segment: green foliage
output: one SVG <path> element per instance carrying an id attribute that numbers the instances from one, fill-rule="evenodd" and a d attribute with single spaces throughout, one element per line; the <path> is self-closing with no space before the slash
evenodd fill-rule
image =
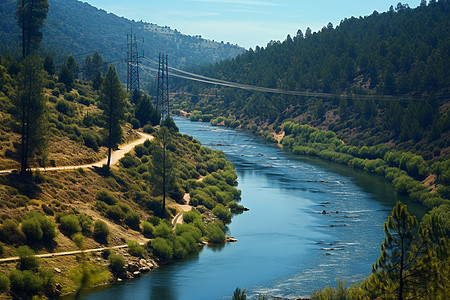
<path id="1" fill-rule="evenodd" d="M 0 228 L 0 239 L 4 242 L 10 244 L 20 244 L 26 238 L 22 231 L 21 231 L 19 227 L 19 223 L 14 219 L 6 219 Z"/>
<path id="2" fill-rule="evenodd" d="M 193 222 L 197 219 L 201 220 L 201 215 L 197 212 L 191 210 L 183 213 L 183 221 L 188 224 Z"/>
<path id="3" fill-rule="evenodd" d="M 123 221 L 121 220 L 124 220 L 126 216 L 126 214 L 119 205 L 116 204 L 116 205 L 109 206 L 106 211 L 106 216 L 110 219 L 119 223 Z"/>
<path id="4" fill-rule="evenodd" d="M 154 254 L 161 259 L 162 259 L 167 261 L 172 259 L 173 257 L 173 250 L 169 243 L 168 244 L 167 240 L 160 237 L 156 237 L 155 239 L 151 240 L 151 248 Z"/>
<path id="5" fill-rule="evenodd" d="M 22 225 L 22 230 L 26 236 L 28 241 L 35 242 L 41 241 L 49 242 L 53 240 L 56 236 L 55 225 L 51 219 L 39 213 L 31 212 L 23 222 Z"/>
<path id="6" fill-rule="evenodd" d="M 81 232 L 82 228 L 80 224 L 79 218 L 75 215 L 71 214 L 67 215 L 65 215 L 60 217 L 60 227 L 59 225 L 60 230 L 64 232 L 66 235 L 70 236 L 76 233 Z"/>
<path id="7" fill-rule="evenodd" d="M 17 250 L 19 258 L 19 268 L 22 270 L 35 270 L 39 267 L 39 262 L 38 258 L 34 255 L 34 251 L 27 246 L 20 246 Z"/>
<path id="8" fill-rule="evenodd" d="M 70 278 L 73 282 L 76 293 L 75 300 L 83 288 L 87 288 L 97 286 L 103 283 L 107 283 L 110 279 L 111 275 L 109 271 L 102 266 L 97 265 L 90 263 L 84 262 L 77 266 L 70 271 Z"/>
<path id="9" fill-rule="evenodd" d="M 322 290 L 319 290 L 314 293 L 311 297 L 312 300 L 347 300 L 352 299 L 349 292 L 350 290 L 351 289 L 347 288 L 345 283 L 340 281 L 341 280 L 337 280 L 338 286 L 339 287 L 334 288 L 327 286 Z"/>
<path id="10" fill-rule="evenodd" d="M 208 225 L 207 226 L 207 238 L 210 243 L 223 243 L 225 240 L 225 234 L 220 225 L 216 222 Z"/>
<path id="11" fill-rule="evenodd" d="M 146 221 L 142 221 L 141 224 L 142 228 L 142 232 L 146 238 L 152 238 L 154 234 L 155 230 L 155 227 L 150 223 Z"/>
<path id="12" fill-rule="evenodd" d="M 225 207 L 221 204 L 219 204 L 215 206 L 212 211 L 219 219 L 225 222 L 229 222 L 231 221 L 232 213 Z"/>
<path id="13" fill-rule="evenodd" d="M 143 257 L 144 249 L 144 247 L 137 242 L 135 241 L 129 241 L 127 242 L 128 248 L 128 253 L 133 256 L 138 257 Z"/>
<path id="14" fill-rule="evenodd" d="M 100 190 L 99 190 L 95 196 L 95 199 L 99 201 L 102 201 L 109 205 L 113 205 L 117 203 L 117 199 L 115 195 L 109 191 L 102 189 Z"/>
<path id="15" fill-rule="evenodd" d="M 111 154 L 111 150 L 117 147 L 122 138 L 122 130 L 120 125 L 124 117 L 125 97 L 125 93 L 114 67 L 110 65 L 102 83 L 100 96 L 101 108 L 103 108 L 103 116 L 105 121 L 106 143 L 109 150 L 108 155 L 107 168 L 110 164 Z"/>
<path id="16" fill-rule="evenodd" d="M 6 293 L 9 292 L 10 288 L 10 282 L 9 278 L 6 274 L 2 273 L 0 275 L 0 294 Z"/>
<path id="17" fill-rule="evenodd" d="M 128 211 L 126 215 L 124 221 L 130 228 L 137 230 L 139 229 L 140 222 L 140 218 L 139 214 L 132 211 Z"/>
<path id="18" fill-rule="evenodd" d="M 94 223 L 94 228 L 93 235 L 96 240 L 102 243 L 107 243 L 108 238 L 109 234 L 109 230 L 108 226 L 104 221 L 100 220 L 96 220 Z"/>
<path id="19" fill-rule="evenodd" d="M 125 264 L 125 260 L 122 255 L 113 253 L 109 257 L 110 268 L 113 274 L 118 277 L 122 276 L 125 270 L 124 268 Z"/>
<path id="20" fill-rule="evenodd" d="M 20 129 L 21 136 L 20 159 L 21 167 L 20 172 L 23 174 L 27 173 L 29 168 L 29 161 L 36 155 L 45 156 L 46 142 L 46 110 L 45 99 L 43 95 L 42 70 L 41 61 L 39 57 L 29 56 L 22 62 L 21 71 L 19 74 L 17 96 L 14 100 L 14 117 Z"/>
<path id="21" fill-rule="evenodd" d="M 241 289 L 240 288 L 236 288 L 236 289 L 233 294 L 233 298 L 231 299 L 236 300 L 246 300 L 247 298 L 245 291 L 245 289 L 241 291 Z"/>
<path id="22" fill-rule="evenodd" d="M 374 277 L 372 281 L 369 281 L 368 286 L 372 285 L 381 294 L 394 296 L 401 300 L 407 295 L 411 293 L 418 295 L 427 289 L 423 287 L 423 278 L 421 281 L 421 276 L 425 276 L 424 267 L 419 262 L 420 256 L 425 254 L 428 250 L 429 239 L 427 230 L 422 227 L 419 228 L 415 217 L 409 215 L 406 206 L 398 202 L 384 226 L 386 237 L 381 247 L 381 255 L 377 262 L 373 267 Z"/>
<path id="23" fill-rule="evenodd" d="M 155 228 L 154 235 L 157 237 L 166 238 L 164 239 L 169 239 L 173 237 L 173 232 L 171 228 L 164 222 L 162 222 L 157 226 Z"/>
<path id="24" fill-rule="evenodd" d="M 45 22 L 49 8 L 49 4 L 47 0 L 41 1 L 28 0 L 24 0 L 17 3 L 16 17 L 19 26 L 21 30 L 22 52 L 22 57 L 26 57 L 32 53 L 36 52 L 39 48 L 40 43 L 42 39 L 42 34 L 39 30 L 44 26 Z"/>

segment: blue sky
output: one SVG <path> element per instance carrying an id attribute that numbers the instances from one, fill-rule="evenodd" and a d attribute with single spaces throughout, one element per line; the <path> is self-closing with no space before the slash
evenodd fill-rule
<path id="1" fill-rule="evenodd" d="M 114 14 L 139 21 L 140 20 L 170 27 L 188 35 L 199 35 L 212 40 L 228 42 L 248 48 L 253 48 L 257 45 L 264 46 L 271 40 L 284 40 L 288 34 L 294 35 L 299 28 L 304 32 L 308 26 L 314 31 L 319 30 L 329 22 L 337 25 L 343 18 L 356 17 L 370 15 L 375 9 L 379 12 L 387 11 L 390 5 L 396 6 L 399 1 L 395 0 L 157 0 L 82 0 Z M 408 3 L 411 8 L 417 7 L 421 0 L 409 0 L 401 3 Z"/>

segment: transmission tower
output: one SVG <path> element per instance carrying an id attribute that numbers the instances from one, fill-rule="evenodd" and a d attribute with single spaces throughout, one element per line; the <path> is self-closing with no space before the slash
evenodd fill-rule
<path id="1" fill-rule="evenodd" d="M 127 65 L 127 91 L 131 91 L 140 90 L 139 71 L 139 60 L 143 55 L 140 57 L 138 51 L 136 37 L 131 28 L 131 34 L 127 34 L 127 61 L 126 59 Z"/>
<path id="2" fill-rule="evenodd" d="M 158 77 L 157 100 L 157 109 L 159 112 L 163 121 L 170 117 L 168 85 L 168 56 L 159 52 L 159 62 Z"/>

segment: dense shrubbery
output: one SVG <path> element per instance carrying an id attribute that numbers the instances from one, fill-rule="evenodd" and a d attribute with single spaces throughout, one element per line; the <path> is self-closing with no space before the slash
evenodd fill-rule
<path id="1" fill-rule="evenodd" d="M 408 152 L 391 151 L 384 145 L 380 145 L 369 147 L 365 146 L 361 147 L 347 146 L 337 138 L 335 134 L 329 131 L 322 131 L 311 127 L 307 125 L 301 125 L 291 122 L 285 122 L 284 127 L 286 134 L 282 141 L 283 146 L 295 154 L 302 155 L 312 155 L 320 157 L 324 159 L 343 164 L 382 176 L 391 181 L 396 191 L 400 194 L 408 195 L 431 208 L 437 204 L 448 203 L 448 199 L 447 188 L 449 173 L 446 168 L 449 164 L 447 161 L 443 162 L 439 162 L 430 167 L 422 157 Z M 437 182 L 438 183 L 437 192 L 430 192 L 420 181 L 430 175 L 433 170 L 439 176 Z"/>
<path id="2" fill-rule="evenodd" d="M 96 240 L 102 243 L 106 243 L 109 235 L 109 229 L 107 225 L 104 221 L 100 220 L 96 220 L 94 223 L 94 228 L 93 235 Z"/>
<path id="3" fill-rule="evenodd" d="M 60 217 L 60 225 L 59 227 L 61 231 L 70 236 L 76 233 L 81 232 L 82 228 L 80 224 L 80 222 L 77 216 L 72 214 L 68 215 L 65 215 Z"/>

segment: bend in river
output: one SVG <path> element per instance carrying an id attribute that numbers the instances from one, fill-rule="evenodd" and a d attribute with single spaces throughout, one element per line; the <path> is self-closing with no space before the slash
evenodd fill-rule
<path id="1" fill-rule="evenodd" d="M 370 274 L 372 264 L 376 261 L 380 253 L 380 245 L 384 237 L 383 226 L 393 206 L 399 198 L 385 179 L 343 166 L 308 157 L 296 157 L 246 132 L 220 127 L 214 127 L 208 123 L 199 123 L 180 118 L 175 118 L 180 132 L 188 134 L 201 141 L 203 145 L 223 151 L 235 166 L 238 176 L 239 187 L 242 191 L 242 204 L 251 210 L 233 218 L 228 234 L 236 237 L 239 242 L 213 247 L 205 247 L 197 256 L 162 267 L 139 279 L 97 290 L 92 290 L 82 299 L 171 299 L 175 300 L 192 299 L 229 299 L 236 287 L 246 288 L 248 294 L 254 297 L 259 294 L 268 294 L 289 299 L 309 295 L 316 290 L 327 285 L 335 285 L 335 278 L 351 283 L 361 281 Z M 414 212 L 421 209 L 407 206 Z M 403 202 L 409 203 L 407 198 L 402 198 Z"/>

